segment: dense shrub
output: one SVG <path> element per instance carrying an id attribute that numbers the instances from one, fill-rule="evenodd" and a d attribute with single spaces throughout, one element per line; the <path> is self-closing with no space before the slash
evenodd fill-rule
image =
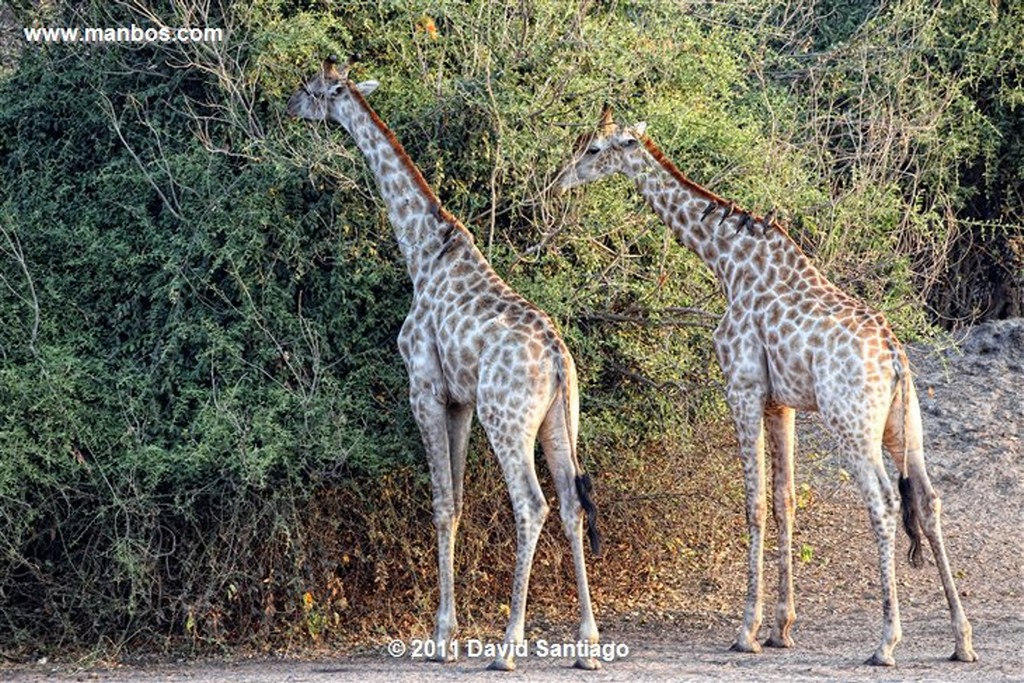
<path id="1" fill-rule="evenodd" d="M 360 53 L 354 75 L 384 82 L 372 99 L 453 213 L 462 217 L 500 273 L 556 319 L 578 361 L 583 398 L 582 457 L 596 477 L 611 553 L 592 570 L 601 609 L 627 608 L 668 578 L 694 594 L 739 540 L 742 509 L 709 334 L 722 303 L 712 277 L 692 255 L 675 246 L 623 180 L 556 200 L 546 189 L 574 139 L 608 100 L 626 121 L 646 119 L 659 144 L 695 179 L 759 212 L 782 208 L 794 235 L 836 281 L 882 306 L 905 337 L 929 334 L 926 301 L 960 321 L 985 312 L 972 296 L 940 283 L 964 261 L 981 257 L 963 244 L 999 245 L 999 258 L 987 261 L 1018 312 L 1021 254 L 1020 47 L 999 36 L 1021 35 L 1020 9 L 980 0 L 891 4 L 758 0 L 705 4 L 653 0 L 637 3 L 358 3 L 340 8 L 313 2 L 175 3 L 176 14 L 131 0 L 39 3 L 2 16 L 17 36 L 0 51 L 0 611 L 1 646 L 15 654 L 52 645 L 269 644 L 428 629 L 435 587 L 428 487 L 394 340 L 408 304 L 409 282 L 364 163 L 341 131 L 282 119 L 286 96 L 329 52 Z M 474 441 L 458 570 L 468 624 L 489 628 L 493 601 L 508 599 L 513 537 L 504 489 L 479 433 Z M 20 26 L 113 26 L 133 24 L 224 26 L 222 44 L 24 44 Z M 557 595 L 533 594 L 541 611 L 572 593 L 571 570 L 557 529 L 542 540 L 538 562 Z"/>

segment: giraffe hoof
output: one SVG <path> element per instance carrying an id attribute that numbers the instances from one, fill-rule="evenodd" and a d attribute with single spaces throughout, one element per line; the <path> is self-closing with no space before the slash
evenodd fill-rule
<path id="1" fill-rule="evenodd" d="M 434 645 L 432 654 L 425 660 L 440 663 L 451 663 L 457 661 L 458 648 L 452 646 L 453 641 L 451 635 L 454 630 L 447 631 L 448 635 L 443 636 L 436 632 L 432 639 Z"/>
<path id="2" fill-rule="evenodd" d="M 950 661 L 973 662 L 978 662 L 978 657 L 975 651 L 972 648 L 968 648 L 963 651 L 957 649 L 950 657 Z"/>
<path id="3" fill-rule="evenodd" d="M 772 634 L 764 643 L 765 648 L 766 647 L 787 649 L 795 647 L 795 643 L 792 637 L 786 636 L 778 637 Z"/>
<path id="4" fill-rule="evenodd" d="M 757 654 L 762 651 L 761 645 L 755 641 L 744 642 L 737 640 L 729 649 L 734 652 L 749 653 Z"/>
<path id="5" fill-rule="evenodd" d="M 601 663 L 597 660 L 593 658 L 577 658 L 574 664 L 574 668 L 584 670 L 599 670 L 601 667 Z"/>
<path id="6" fill-rule="evenodd" d="M 454 654 L 437 654 L 432 657 L 426 658 L 430 661 L 443 664 L 453 663 L 457 661 L 457 659 Z"/>
<path id="7" fill-rule="evenodd" d="M 895 660 L 891 655 L 883 656 L 876 653 L 864 662 L 866 665 L 875 666 L 895 667 Z"/>
<path id="8" fill-rule="evenodd" d="M 488 665 L 487 669 L 494 671 L 514 671 L 516 667 L 514 661 L 510 658 L 506 659 L 501 657 L 497 657 Z"/>

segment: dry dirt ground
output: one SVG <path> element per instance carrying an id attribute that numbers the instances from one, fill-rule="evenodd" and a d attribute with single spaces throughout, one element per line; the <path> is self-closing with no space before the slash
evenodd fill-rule
<path id="1" fill-rule="evenodd" d="M 1024 437 L 1024 319 L 985 323 L 962 335 L 952 349 L 910 348 L 924 415 L 929 473 L 943 500 L 943 522 L 947 545 L 973 631 L 979 662 L 971 664 L 946 661 L 953 648 L 948 613 L 933 563 L 913 571 L 902 556 L 898 562 L 904 641 L 896 650 L 897 668 L 881 669 L 863 665 L 879 638 L 880 612 L 874 543 L 852 483 L 813 419 L 801 419 L 798 473 L 802 493 L 811 499 L 798 514 L 796 548 L 804 551 L 796 573 L 798 621 L 794 631 L 796 648 L 748 656 L 727 651 L 738 624 L 742 598 L 737 594 L 732 613 L 664 614 L 655 619 L 602 621 L 602 641 L 628 647 L 628 656 L 607 663 L 600 672 L 580 672 L 568 667 L 572 660 L 535 653 L 520 659 L 517 674 L 486 672 L 487 657 L 464 657 L 457 663 L 443 666 L 403 656 L 391 657 L 383 643 L 377 652 L 315 660 L 257 659 L 84 669 L 46 664 L 0 668 L 0 681 L 244 681 L 256 683 L 345 680 L 411 682 L 517 679 L 552 681 L 688 680 L 701 681 L 1024 681 Z M 773 595 L 773 557 L 766 555 L 767 596 Z M 544 637 L 569 639 L 568 628 L 554 627 Z M 743 572 L 744 558 L 737 558 L 733 571 Z"/>

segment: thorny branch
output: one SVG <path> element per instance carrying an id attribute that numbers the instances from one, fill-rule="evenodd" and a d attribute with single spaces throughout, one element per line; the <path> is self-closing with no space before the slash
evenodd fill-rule
<path id="1" fill-rule="evenodd" d="M 38 355 L 36 344 L 38 339 L 41 316 L 39 299 L 35 287 L 34 281 L 29 271 L 25 252 L 19 238 L 13 228 L 0 223 L 0 232 L 3 236 L 5 245 L 1 253 L 11 257 L 17 265 L 23 275 L 28 291 L 27 296 L 19 291 L 4 273 L 0 270 L 0 282 L 18 299 L 28 306 L 32 313 L 32 320 L 28 342 L 28 347 L 33 356 Z M 5 352 L 0 347 L 0 355 L 6 356 Z"/>
<path id="2" fill-rule="evenodd" d="M 104 111 L 111 123 L 112 128 L 120 141 L 133 160 L 148 183 L 159 196 L 165 208 L 178 220 L 184 220 L 181 210 L 181 205 L 176 193 L 172 178 L 167 193 L 150 171 L 149 165 L 144 162 L 126 138 L 123 131 L 121 117 L 115 110 L 114 105 L 105 93 L 97 92 L 98 98 Z"/>
<path id="3" fill-rule="evenodd" d="M 717 390 L 717 387 L 709 386 L 705 383 L 692 383 L 673 381 L 658 381 L 618 363 L 609 361 L 606 367 L 615 373 L 629 380 L 659 392 L 674 391 L 684 394 Z"/>
<path id="4" fill-rule="evenodd" d="M 652 317 L 643 313 L 635 314 L 624 314 L 607 311 L 592 311 L 581 314 L 582 320 L 618 323 L 633 324 L 646 327 L 698 327 L 708 329 L 714 329 L 716 320 L 718 316 L 708 311 L 694 308 L 670 307 L 663 309 L 667 314 L 692 315 L 699 319 L 687 319 L 679 317 L 662 316 Z"/>

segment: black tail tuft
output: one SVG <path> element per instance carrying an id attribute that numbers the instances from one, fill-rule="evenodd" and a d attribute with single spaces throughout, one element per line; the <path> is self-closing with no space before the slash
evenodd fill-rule
<path id="1" fill-rule="evenodd" d="M 575 477 L 575 484 L 580 503 L 586 515 L 586 523 L 587 534 L 593 554 L 600 555 L 601 549 L 601 536 L 597 528 L 597 510 L 591 498 L 592 490 L 592 481 L 589 474 L 583 474 Z"/>
<path id="2" fill-rule="evenodd" d="M 920 531 L 920 527 L 914 490 L 910 478 L 901 474 L 898 483 L 898 487 L 901 499 L 902 517 L 904 527 L 910 542 L 908 553 L 908 559 L 913 567 L 919 567 L 923 565 Z"/>

